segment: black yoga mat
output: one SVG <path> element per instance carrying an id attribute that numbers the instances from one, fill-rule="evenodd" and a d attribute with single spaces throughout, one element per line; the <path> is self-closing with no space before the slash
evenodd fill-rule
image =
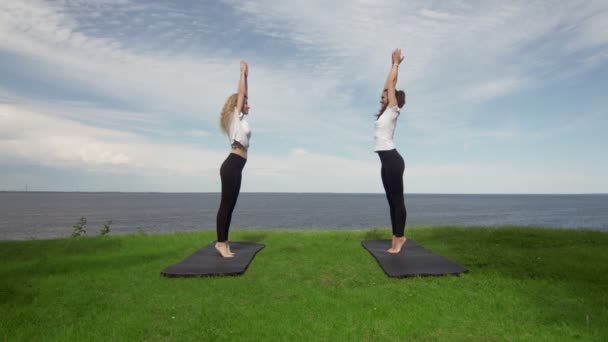
<path id="1" fill-rule="evenodd" d="M 367 240 L 362 242 L 363 247 L 369 251 L 374 256 L 381 267 L 388 276 L 397 278 L 419 276 L 429 276 L 452 275 L 468 272 L 466 268 L 454 263 L 448 259 L 432 252 L 415 243 L 413 240 L 408 239 L 399 254 L 391 254 L 385 251 L 391 247 L 391 240 Z"/>
<path id="2" fill-rule="evenodd" d="M 231 258 L 223 258 L 215 248 L 215 242 L 214 242 L 197 251 L 185 259 L 178 263 L 168 267 L 160 273 L 169 277 L 191 277 L 202 276 L 225 275 L 240 275 L 244 273 L 255 256 L 265 245 L 257 243 L 241 242 L 230 242 L 231 251 L 237 255 Z"/>

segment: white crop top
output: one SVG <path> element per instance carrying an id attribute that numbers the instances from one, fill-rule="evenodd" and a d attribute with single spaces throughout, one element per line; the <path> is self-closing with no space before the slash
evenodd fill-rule
<path id="1" fill-rule="evenodd" d="M 231 146 L 235 142 L 239 143 L 247 150 L 249 146 L 249 142 L 251 135 L 251 131 L 248 123 L 245 119 L 244 114 L 239 112 L 235 107 L 229 131 L 229 138 Z"/>
<path id="2" fill-rule="evenodd" d="M 386 108 L 382 115 L 375 121 L 374 140 L 375 138 L 375 147 L 374 151 L 383 151 L 395 149 L 395 145 L 393 140 L 395 128 L 396 128 L 397 119 L 400 113 L 397 105 L 392 107 Z"/>

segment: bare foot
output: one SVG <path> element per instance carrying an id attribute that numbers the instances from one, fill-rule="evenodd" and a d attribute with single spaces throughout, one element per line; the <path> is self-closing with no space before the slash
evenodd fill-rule
<path id="1" fill-rule="evenodd" d="M 216 242 L 215 247 L 215 249 L 219 252 L 222 257 L 229 258 L 234 257 L 234 255 L 230 253 L 227 247 L 227 244 L 225 243 L 220 242 Z"/>
<path id="2" fill-rule="evenodd" d="M 404 237 L 397 237 L 393 236 L 392 243 L 392 247 L 386 251 L 389 253 L 394 254 L 398 254 L 401 250 L 407 239 Z"/>
<path id="3" fill-rule="evenodd" d="M 230 245 L 229 246 L 229 241 L 227 240 L 225 244 L 226 244 L 227 250 L 230 255 L 235 256 L 235 253 L 231 252 Z"/>
<path id="4" fill-rule="evenodd" d="M 391 246 L 392 247 L 388 249 L 387 252 L 392 253 L 394 253 L 395 248 L 396 244 L 395 245 L 396 237 L 394 234 L 392 237 Z"/>

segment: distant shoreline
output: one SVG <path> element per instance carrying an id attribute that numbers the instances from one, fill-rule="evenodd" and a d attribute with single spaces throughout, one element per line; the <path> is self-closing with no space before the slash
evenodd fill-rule
<path id="1" fill-rule="evenodd" d="M 0 193 L 74 193 L 97 194 L 216 194 L 221 192 L 173 192 L 151 191 L 24 191 L 0 190 Z M 494 196 L 498 195 L 503 196 L 522 196 L 529 195 L 533 196 L 538 195 L 546 196 L 581 195 L 600 195 L 598 196 L 608 195 L 608 193 L 405 193 L 408 195 L 438 195 L 447 196 L 452 195 L 465 196 L 469 195 L 476 196 L 482 196 L 486 195 L 490 196 Z M 320 194 L 343 195 L 383 195 L 383 192 L 369 193 L 359 193 L 355 192 L 351 193 L 345 192 L 251 192 L 243 191 L 240 193 L 257 194 Z"/>
<path id="2" fill-rule="evenodd" d="M 70 234 L 71 228 L 81 217 L 87 217 L 89 228 L 98 229 L 107 221 L 112 221 L 112 232 L 136 232 L 139 228 L 147 232 L 188 231 L 215 227 L 220 193 L 101 192 L 0 192 L 0 239 L 18 239 L 55 237 Z M 534 226 L 573 229 L 588 229 L 608 231 L 608 194 L 410 194 L 406 193 L 407 226 Z M 251 193 L 245 192 L 240 195 L 233 219 L 232 226 L 238 229 L 285 229 L 302 228 L 307 229 L 324 228 L 353 229 L 391 225 L 385 193 Z"/>

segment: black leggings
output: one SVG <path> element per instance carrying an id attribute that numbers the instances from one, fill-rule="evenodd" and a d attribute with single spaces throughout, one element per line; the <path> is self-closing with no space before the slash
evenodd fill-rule
<path id="1" fill-rule="evenodd" d="M 404 196 L 403 176 L 404 172 L 404 160 L 396 149 L 385 151 L 378 151 L 382 166 L 381 171 L 381 175 L 383 184 L 390 209 L 390 215 L 392 227 L 392 234 L 397 237 L 403 237 L 406 223 L 407 213 L 405 205 Z"/>
<path id="2" fill-rule="evenodd" d="M 242 171 L 246 163 L 246 159 L 234 153 L 230 153 L 226 160 L 221 164 L 220 173 L 222 186 L 221 201 L 217 216 L 217 242 L 225 242 L 228 238 L 228 233 L 233 211 L 236 205 L 241 185 Z"/>

